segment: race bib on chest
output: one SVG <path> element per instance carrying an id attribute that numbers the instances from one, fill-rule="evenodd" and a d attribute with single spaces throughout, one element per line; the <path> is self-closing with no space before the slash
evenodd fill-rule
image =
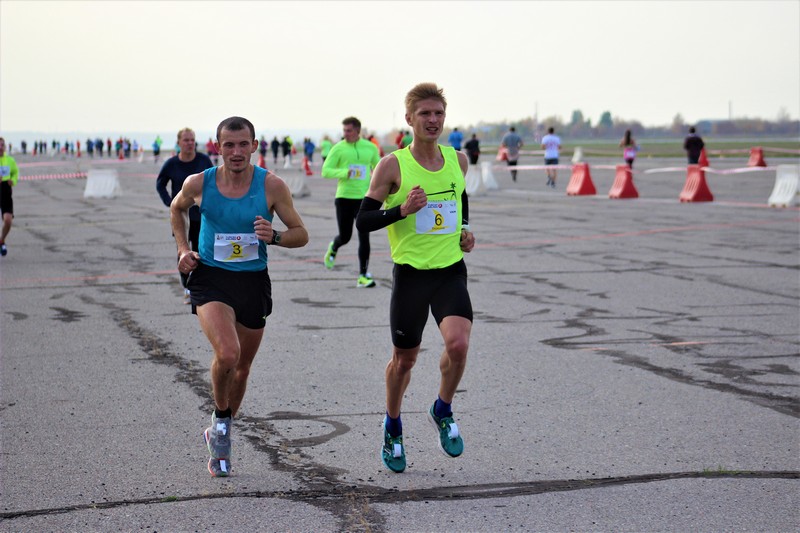
<path id="1" fill-rule="evenodd" d="M 418 234 L 446 234 L 455 233 L 457 226 L 457 201 L 434 201 L 428 202 L 427 206 L 416 213 L 416 230 Z"/>
<path id="2" fill-rule="evenodd" d="M 215 233 L 214 250 L 214 260 L 222 262 L 244 262 L 258 259 L 258 240 L 255 233 L 235 233 L 229 234 Z"/>
<path id="3" fill-rule="evenodd" d="M 3 177 L 10 176 L 10 166 L 0 166 L 0 177 Z"/>
<path id="4" fill-rule="evenodd" d="M 349 165 L 348 179 L 363 180 L 367 178 L 367 169 L 366 165 L 351 164 L 353 165 Z"/>

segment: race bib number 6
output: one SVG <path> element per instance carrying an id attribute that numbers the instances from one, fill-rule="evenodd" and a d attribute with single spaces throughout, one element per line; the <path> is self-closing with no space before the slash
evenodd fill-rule
<path id="1" fill-rule="evenodd" d="M 416 230 L 418 234 L 448 234 L 456 232 L 457 222 L 457 205 L 456 201 L 435 201 L 428 202 L 427 206 L 416 213 Z"/>
<path id="2" fill-rule="evenodd" d="M 258 240 L 255 233 L 249 233 L 229 234 L 215 233 L 214 252 L 214 260 L 224 262 L 244 262 L 258 259 Z"/>

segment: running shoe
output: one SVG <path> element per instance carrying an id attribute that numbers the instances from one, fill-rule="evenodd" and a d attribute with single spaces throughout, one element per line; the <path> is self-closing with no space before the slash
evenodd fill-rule
<path id="1" fill-rule="evenodd" d="M 397 473 L 403 472 L 406 467 L 406 461 L 402 435 L 393 438 L 386 429 L 384 420 L 384 443 L 381 452 L 382 463 L 391 471 Z"/>
<path id="2" fill-rule="evenodd" d="M 5 244 L 1 244 L 0 247 L 0 255 L 5 256 L 7 255 L 7 247 Z"/>
<path id="3" fill-rule="evenodd" d="M 333 250 L 333 241 L 331 241 L 327 250 L 324 257 L 324 263 L 325 267 L 329 269 L 333 269 L 335 260 L 335 253 Z"/>
<path id="4" fill-rule="evenodd" d="M 439 449 L 445 454 L 451 457 L 458 457 L 463 453 L 464 445 L 463 440 L 459 432 L 459 429 L 452 416 L 439 418 L 434 413 L 433 404 L 428 413 L 428 418 L 432 425 L 436 428 L 438 435 L 438 441 Z"/>
<path id="5" fill-rule="evenodd" d="M 359 276 L 357 283 L 357 288 L 364 288 L 377 286 L 371 275 L 368 273 L 363 276 Z"/>
<path id="6" fill-rule="evenodd" d="M 230 471 L 231 442 L 230 433 L 232 420 L 230 417 L 217 419 L 215 413 L 213 413 L 211 426 L 204 431 L 204 439 L 211 457 L 208 464 L 209 472 L 216 477 L 223 477 L 229 475 Z"/>

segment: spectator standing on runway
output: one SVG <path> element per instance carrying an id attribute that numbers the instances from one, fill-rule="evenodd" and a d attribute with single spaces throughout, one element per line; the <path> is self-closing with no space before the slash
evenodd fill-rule
<path id="1" fill-rule="evenodd" d="M 6 256 L 8 251 L 5 241 L 11 229 L 14 216 L 12 192 L 12 187 L 16 186 L 19 176 L 19 172 L 15 159 L 6 153 L 6 143 L 4 138 L 0 136 L 0 212 L 2 215 L 2 231 L 0 234 L 0 256 Z"/>
<path id="2" fill-rule="evenodd" d="M 326 268 L 333 269 L 338 250 L 350 241 L 353 231 L 353 227 L 363 199 L 369 186 L 373 170 L 380 160 L 378 149 L 373 143 L 361 137 L 361 122 L 355 117 L 347 117 L 342 122 L 344 139 L 333 146 L 320 171 L 323 178 L 337 179 L 338 183 L 335 195 L 335 205 L 338 233 L 330 243 L 323 259 Z M 359 246 L 358 250 L 359 266 L 359 276 L 356 284 L 357 288 L 375 287 L 375 282 L 368 270 L 370 251 L 369 231 L 358 231 Z"/>
<path id="3" fill-rule="evenodd" d="M 279 246 L 291 248 L 303 247 L 308 241 L 308 234 L 294 206 L 290 190 L 282 179 L 265 169 L 251 165 L 250 161 L 259 146 L 252 123 L 241 117 L 230 117 L 220 123 L 217 129 L 217 146 L 224 164 L 189 176 L 171 204 L 171 224 L 178 251 L 178 271 L 189 276 L 192 308 L 214 352 L 211 368 L 211 381 L 215 407 L 211 417 L 211 426 L 203 432 L 209 453 L 208 469 L 212 476 L 223 477 L 230 475 L 232 425 L 243 400 L 250 368 L 261 343 L 267 316 L 272 312 L 271 283 L 268 268 L 269 250 Z M 199 203 L 202 220 L 199 252 L 193 251 L 188 244 L 186 220 L 189 208 Z M 288 229 L 279 233 L 273 226 L 275 214 Z"/>
<path id="4" fill-rule="evenodd" d="M 625 161 L 632 170 L 633 164 L 639 148 L 632 136 L 632 132 L 629 128 L 625 133 L 623 138 L 618 145 L 623 148 L 623 157 Z"/>
<path id="5" fill-rule="evenodd" d="M 516 133 L 516 129 L 512 126 L 509 130 L 503 137 L 501 141 L 501 146 L 506 148 L 507 152 L 507 165 L 510 167 L 515 167 L 518 163 L 520 149 L 523 145 L 523 142 L 520 136 Z M 517 171 L 512 169 L 511 172 L 512 181 L 516 182 L 517 176 Z"/>
<path id="6" fill-rule="evenodd" d="M 467 284 L 467 270 L 462 256 L 474 247 L 474 237 L 468 226 L 468 202 L 465 179 L 468 166 L 467 155 L 450 147 L 437 144 L 445 123 L 446 101 L 442 90 L 432 83 L 423 83 L 414 87 L 405 97 L 406 121 L 414 130 L 414 139 L 410 146 L 394 152 L 383 158 L 376 169 L 358 216 L 358 231 L 374 231 L 386 226 L 394 265 L 390 312 L 393 351 L 386 369 L 386 413 L 383 430 L 382 462 L 392 472 L 402 472 L 406 466 L 400 407 L 420 350 L 423 332 L 429 313 L 433 314 L 444 341 L 444 348 L 439 365 L 441 374 L 438 395 L 427 415 L 435 429 L 438 448 L 449 457 L 458 457 L 464 450 L 463 439 L 454 420 L 451 405 L 465 368 L 473 315 Z"/>
<path id="7" fill-rule="evenodd" d="M 260 155 L 263 160 L 266 161 L 266 157 L 269 145 L 264 136 L 262 134 L 259 144 L 259 149 L 258 147 L 259 153 Z"/>
<path id="8" fill-rule="evenodd" d="M 542 138 L 541 147 L 545 150 L 544 157 L 545 166 L 553 166 L 558 165 L 561 146 L 561 140 L 559 136 L 554 133 L 554 128 L 550 127 L 547 134 Z M 546 185 L 555 188 L 557 176 L 557 168 L 547 168 L 546 171 L 548 180 Z"/>
<path id="9" fill-rule="evenodd" d="M 698 164 L 700 156 L 704 147 L 704 142 L 700 136 L 696 134 L 696 130 L 693 126 L 689 128 L 689 135 L 685 138 L 683 146 L 684 150 L 687 152 L 688 164 Z"/>
<path id="10" fill-rule="evenodd" d="M 477 135 L 473 133 L 471 138 L 465 145 L 465 150 L 467 154 L 471 165 L 477 165 L 480 153 L 480 146 L 478 138 L 477 140 Z"/>
<path id="11" fill-rule="evenodd" d="M 275 135 L 272 141 L 271 140 L 270 146 L 273 156 L 274 166 L 277 166 L 278 157 L 279 151 L 281 147 L 281 143 Z"/>
<path id="12" fill-rule="evenodd" d="M 323 165 L 329 153 L 333 145 L 331 140 L 329 136 L 325 135 L 320 143 L 320 151 Z"/>
<path id="13" fill-rule="evenodd" d="M 178 155 L 171 157 L 165 161 L 157 177 L 156 184 L 156 189 L 163 203 L 168 207 L 180 191 L 187 177 L 201 172 L 214 166 L 210 158 L 205 154 L 196 152 L 195 132 L 189 128 L 182 128 L 177 135 L 177 142 L 181 148 Z M 201 223 L 201 216 L 200 209 L 196 206 L 192 206 L 189 211 L 188 241 L 193 251 L 198 252 Z M 181 274 L 181 282 L 184 289 L 185 303 L 190 303 L 190 293 L 187 287 L 188 276 Z M 167 183 L 171 183 L 171 192 L 167 191 Z"/>
<path id="14" fill-rule="evenodd" d="M 456 150 L 460 151 L 462 147 L 463 137 L 463 133 L 459 131 L 457 127 L 453 129 L 453 130 L 448 137 L 448 141 L 451 146 Z"/>

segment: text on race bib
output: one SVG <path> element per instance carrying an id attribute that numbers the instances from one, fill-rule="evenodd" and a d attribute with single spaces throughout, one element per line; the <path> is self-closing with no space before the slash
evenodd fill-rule
<path id="1" fill-rule="evenodd" d="M 416 230 L 418 234 L 447 234 L 454 233 L 457 228 L 457 202 L 453 200 L 449 201 L 429 201 L 426 207 L 416 213 Z"/>
<path id="2" fill-rule="evenodd" d="M 215 233 L 214 250 L 214 260 L 224 262 L 244 262 L 258 259 L 258 249 L 259 245 L 257 237 L 255 233 L 235 233 L 229 234 Z"/>

